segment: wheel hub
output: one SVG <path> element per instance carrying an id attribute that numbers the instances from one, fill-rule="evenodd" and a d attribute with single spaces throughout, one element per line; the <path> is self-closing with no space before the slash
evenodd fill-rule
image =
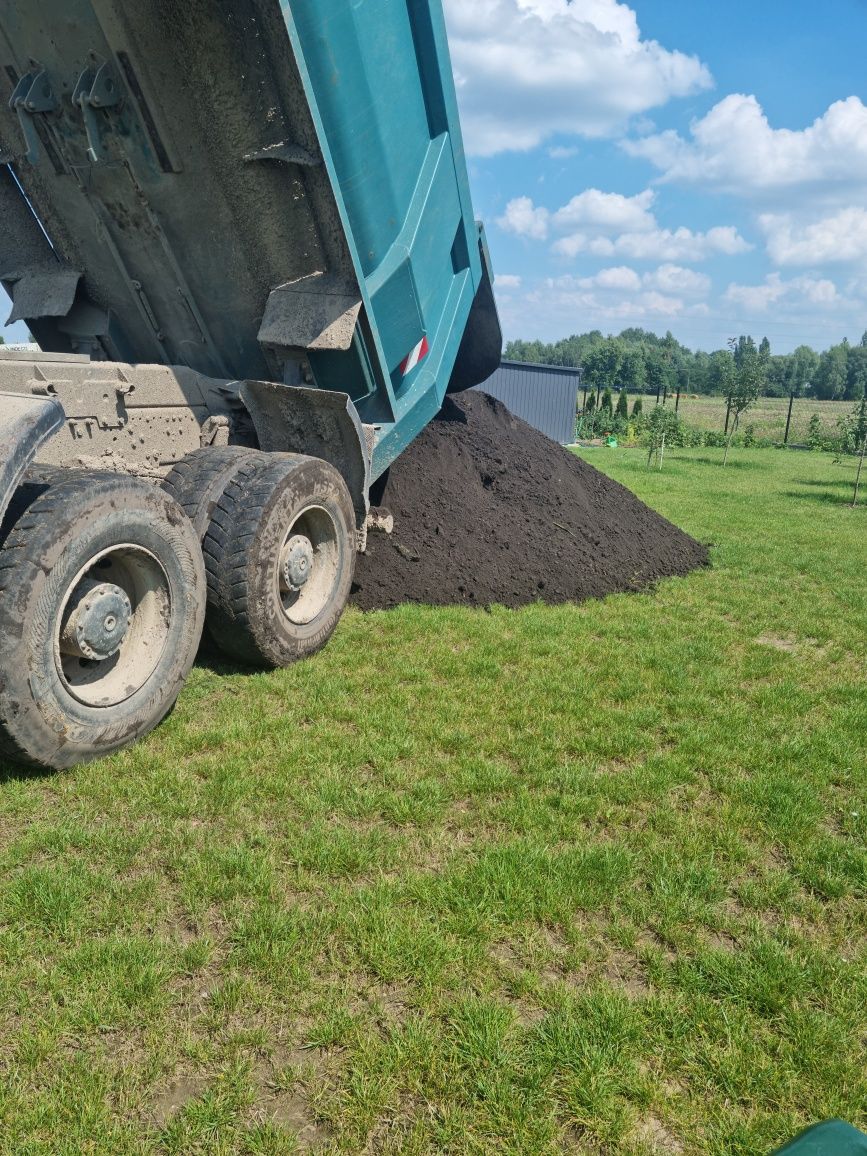
<path id="1" fill-rule="evenodd" d="M 116 653 L 127 635 L 132 614 L 131 602 L 125 591 L 114 583 L 84 579 L 75 590 L 70 601 L 71 609 L 60 637 L 61 653 L 95 661 L 104 661 Z"/>
<path id="2" fill-rule="evenodd" d="M 314 564 L 314 553 L 313 546 L 309 538 L 302 534 L 296 534 L 289 538 L 282 551 L 280 567 L 281 588 L 284 593 L 300 591 L 308 581 L 312 573 Z"/>

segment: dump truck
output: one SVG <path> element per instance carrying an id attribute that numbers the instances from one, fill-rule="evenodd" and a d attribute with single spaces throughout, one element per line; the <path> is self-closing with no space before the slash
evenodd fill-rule
<path id="1" fill-rule="evenodd" d="M 440 410 L 446 395 L 486 380 L 499 363 L 501 341 L 484 232 L 474 218 L 440 0 L 17 0 L 5 0 L 0 9 L 0 281 L 13 302 L 10 321 L 25 321 L 40 349 L 0 355 L 0 758 L 56 769 L 115 751 L 151 730 L 170 712 L 193 664 L 204 628 L 227 658 L 254 666 L 279 667 L 311 655 L 330 638 L 350 595 L 355 555 L 366 546 L 370 486 Z"/>

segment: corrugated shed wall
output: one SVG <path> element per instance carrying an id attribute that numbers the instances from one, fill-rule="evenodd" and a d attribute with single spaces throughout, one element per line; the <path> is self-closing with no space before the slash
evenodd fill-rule
<path id="1" fill-rule="evenodd" d="M 576 369 L 508 361 L 504 361 L 493 376 L 476 388 L 493 396 L 504 403 L 514 414 L 561 444 L 568 444 L 574 441 L 577 397 L 580 385 L 580 371 Z"/>

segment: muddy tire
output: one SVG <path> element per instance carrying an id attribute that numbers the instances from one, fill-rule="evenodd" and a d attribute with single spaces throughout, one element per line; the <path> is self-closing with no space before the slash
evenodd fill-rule
<path id="1" fill-rule="evenodd" d="M 258 451 L 242 446 L 203 447 L 191 453 L 175 465 L 163 483 L 163 489 L 175 499 L 189 518 L 201 540 L 206 533 L 214 509 L 229 482 L 245 464 L 260 456 Z"/>
<path id="2" fill-rule="evenodd" d="M 270 454 L 244 466 L 229 483 L 214 510 L 203 544 L 208 581 L 208 632 L 220 649 L 233 658 L 257 667 L 283 667 L 318 651 L 332 635 L 349 598 L 355 562 L 355 516 L 349 491 L 339 471 L 320 459 L 298 455 Z"/>
<path id="3" fill-rule="evenodd" d="M 192 525 L 175 502 L 153 484 L 122 476 L 70 471 L 68 475 L 54 474 L 50 482 L 25 487 L 17 503 L 18 513 L 0 549 L 0 756 L 20 763 L 61 769 L 118 750 L 154 728 L 172 708 L 196 655 L 203 627 L 206 589 L 201 550 Z"/>

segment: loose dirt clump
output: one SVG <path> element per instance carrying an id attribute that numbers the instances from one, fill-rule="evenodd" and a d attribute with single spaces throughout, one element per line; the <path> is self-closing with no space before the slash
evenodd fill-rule
<path id="1" fill-rule="evenodd" d="M 510 413 L 501 403 L 480 391 L 449 398 L 438 415 L 373 487 L 372 504 L 394 515 L 394 532 L 371 531 L 366 554 L 359 556 L 352 601 L 363 610 L 386 609 L 405 602 L 517 607 L 536 601 L 563 603 L 642 589 L 665 577 L 683 575 L 708 563 L 708 549 L 661 517 L 623 487 Z"/>

